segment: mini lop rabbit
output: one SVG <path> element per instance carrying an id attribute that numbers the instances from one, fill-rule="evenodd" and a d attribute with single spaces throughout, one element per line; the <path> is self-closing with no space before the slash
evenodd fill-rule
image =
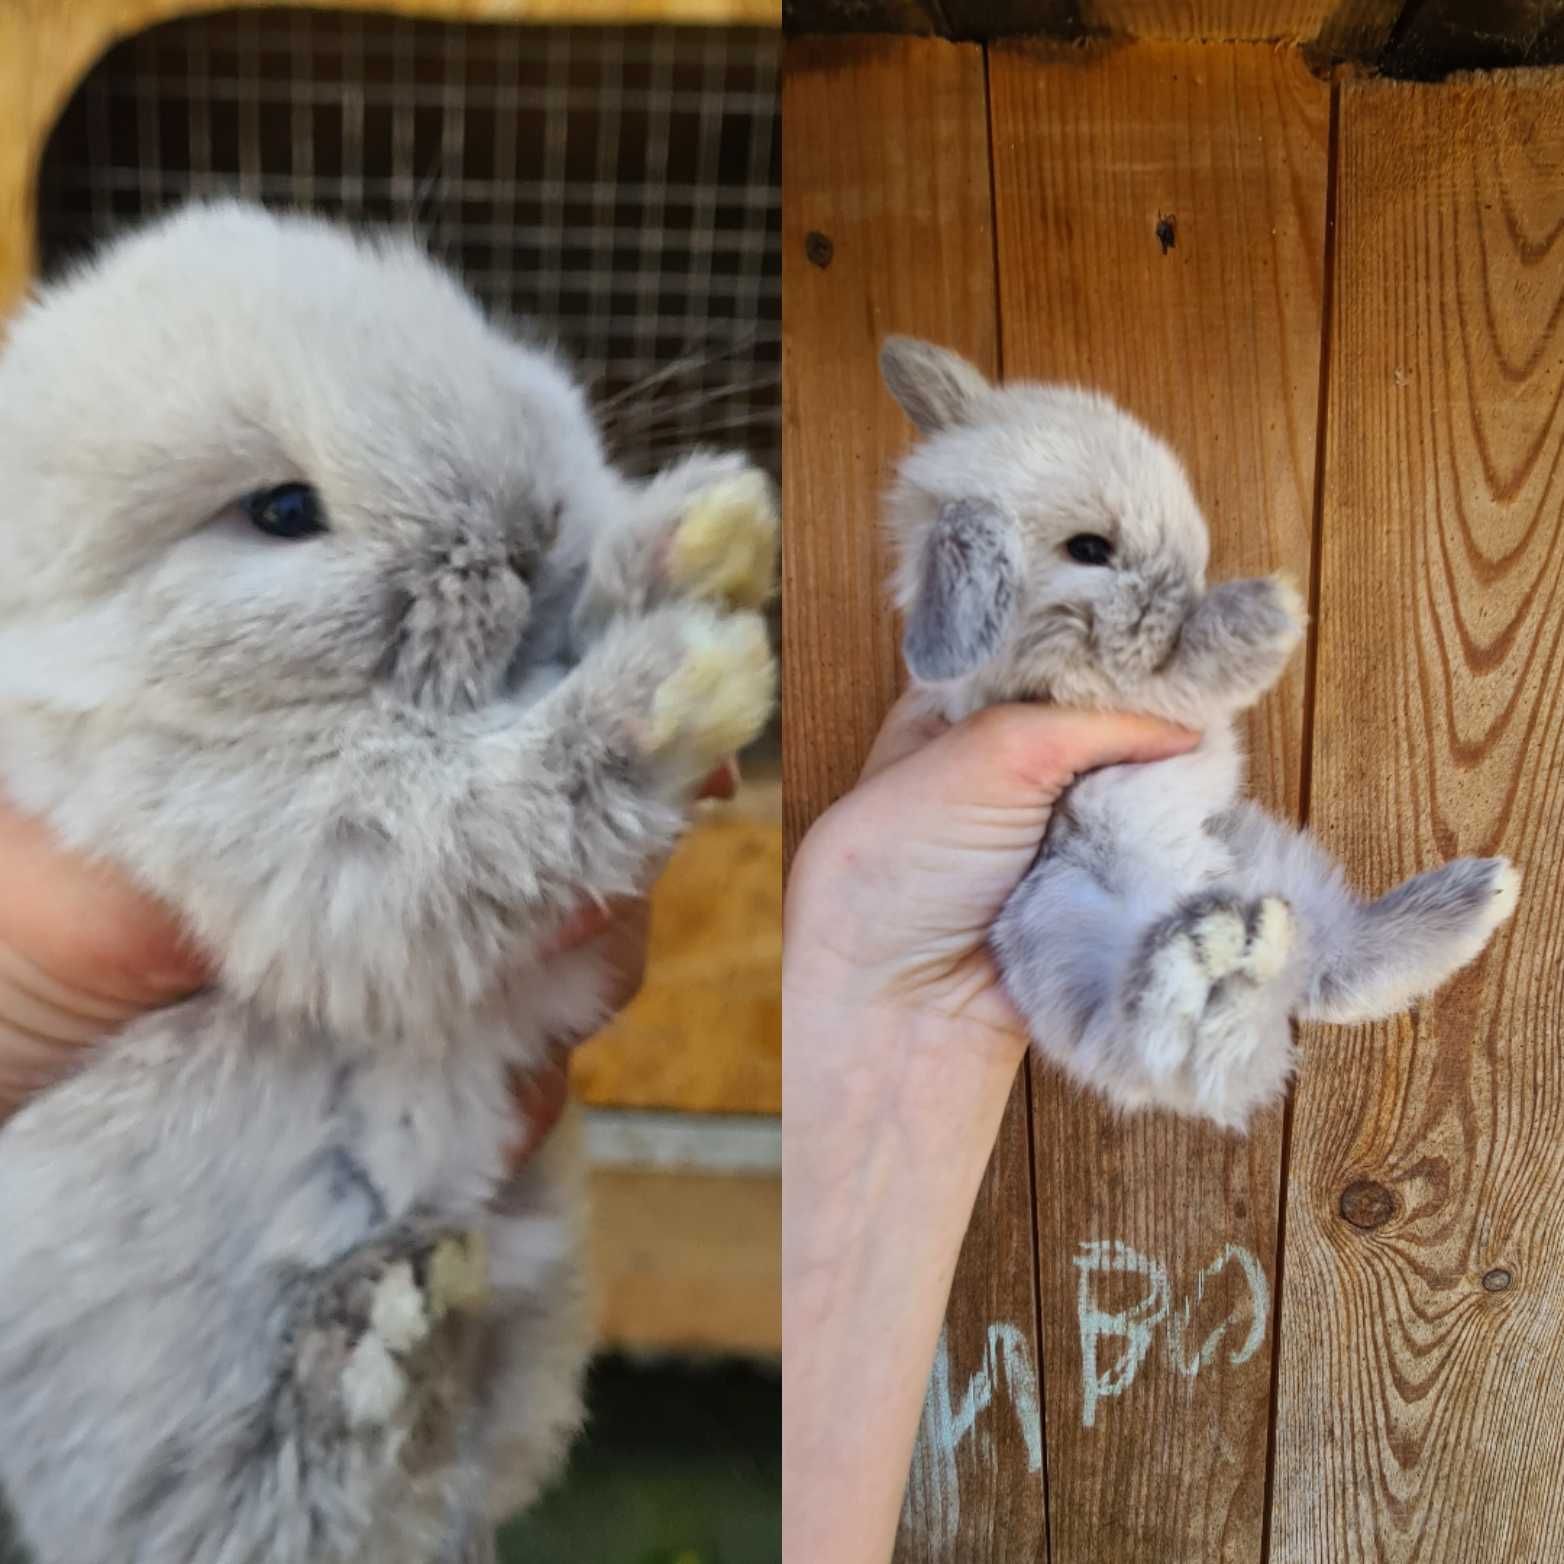
<path id="1" fill-rule="evenodd" d="M 886 383 L 926 439 L 903 460 L 888 502 L 907 665 L 932 707 L 952 720 L 1010 698 L 1152 714 L 1202 729 L 1196 751 L 1155 765 L 1107 768 L 1077 781 L 1056 812 L 1041 854 L 999 917 L 990 940 L 1009 992 L 1043 1054 L 1123 1109 L 1157 1106 L 1236 1128 L 1282 1092 L 1294 1062 L 1289 1017 L 1349 1023 L 1388 1015 L 1426 994 L 1478 954 L 1515 906 L 1519 877 L 1506 859 L 1462 859 L 1414 878 L 1374 902 L 1360 899 L 1316 843 L 1240 797 L 1244 771 L 1233 719 L 1271 688 L 1302 636 L 1306 617 L 1297 592 L 1277 577 L 1206 586 L 1207 530 L 1180 463 L 1168 448 L 1100 394 L 1024 383 L 996 389 L 964 359 L 925 343 L 895 338 L 881 352 Z"/>
<path id="2" fill-rule="evenodd" d="M 492 1519 L 526 1502 L 555 1469 L 576 1423 L 585 1334 L 575 1274 L 573 1156 L 566 1136 L 507 1183 L 506 1152 L 515 1135 L 505 1078 L 600 1021 L 608 972 L 598 949 L 545 959 L 546 942 L 583 903 L 643 889 L 684 826 L 700 779 L 760 730 L 773 704 L 774 670 L 758 608 L 771 590 L 776 519 L 769 484 L 736 457 L 694 457 L 639 485 L 609 467 L 582 394 L 550 352 L 509 338 L 415 247 L 221 203 L 190 209 L 129 237 L 40 297 L 16 320 L 0 363 L 0 787 L 75 847 L 117 862 L 178 909 L 221 971 L 209 992 L 134 1025 L 0 1131 L 0 1478 L 39 1564 L 468 1564 L 490 1557 Z"/>

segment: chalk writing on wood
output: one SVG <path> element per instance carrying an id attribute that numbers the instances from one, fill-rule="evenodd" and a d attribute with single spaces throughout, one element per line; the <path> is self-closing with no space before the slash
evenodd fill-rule
<path id="1" fill-rule="evenodd" d="M 960 1514 L 957 1449 L 969 1435 L 978 1441 L 981 1460 L 985 1446 L 991 1453 L 991 1442 L 979 1427 L 979 1419 L 993 1407 L 997 1395 L 1004 1395 L 1024 1439 L 1030 1472 L 1042 1468 L 1043 1444 L 1040 1399 L 1029 1337 L 1017 1326 L 1001 1321 L 988 1326 L 984 1362 L 968 1382 L 958 1403 L 952 1396 L 950 1355 L 946 1329 L 941 1330 L 924 1405 L 922 1429 L 904 1503 L 904 1517 L 936 1517 L 948 1543 L 955 1544 Z"/>
<path id="2" fill-rule="evenodd" d="M 1230 1243 L 1196 1275 L 1192 1292 L 1183 1294 L 1176 1307 L 1166 1265 L 1118 1240 L 1083 1240 L 1076 1258 L 1078 1319 L 1083 1371 L 1082 1426 L 1095 1427 L 1099 1402 L 1121 1396 L 1133 1382 L 1152 1347 L 1158 1328 L 1163 1331 L 1169 1360 L 1178 1373 L 1191 1378 L 1212 1364 L 1225 1341 L 1229 1343 L 1227 1362 L 1238 1366 L 1253 1356 L 1263 1340 L 1270 1309 L 1269 1285 L 1254 1254 L 1242 1246 Z M 1211 1282 L 1230 1268 L 1236 1268 L 1245 1282 L 1247 1296 L 1195 1346 L 1190 1339 L 1191 1324 Z M 1139 1276 L 1147 1284 L 1143 1295 L 1128 1306 L 1109 1311 L 1100 1300 L 1099 1279 L 1111 1275 Z M 1123 1342 L 1116 1356 L 1104 1366 L 1100 1348 L 1105 1341 Z M 1241 1340 L 1228 1337 L 1240 1323 L 1247 1325 Z"/>

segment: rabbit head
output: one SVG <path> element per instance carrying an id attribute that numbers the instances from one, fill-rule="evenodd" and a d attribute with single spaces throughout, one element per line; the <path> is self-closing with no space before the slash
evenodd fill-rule
<path id="1" fill-rule="evenodd" d="M 599 536 L 638 516 L 646 492 L 609 466 L 583 393 L 551 353 L 492 326 L 456 281 L 408 241 L 354 235 L 322 221 L 224 202 L 191 207 L 126 237 L 39 295 L 14 322 L 0 357 L 0 711 L 0 789 L 77 849 L 113 860 L 178 910 L 196 940 L 221 960 L 224 989 L 341 1028 L 430 1029 L 476 1002 L 519 938 L 568 913 L 590 870 L 614 890 L 640 886 L 643 835 L 677 828 L 675 806 L 634 794 L 586 848 L 572 806 L 610 742 L 582 708 L 575 742 L 524 721 L 579 651 L 570 619 Z"/>
<path id="2" fill-rule="evenodd" d="M 335 705 L 376 693 L 441 712 L 477 708 L 505 687 L 555 542 L 591 530 L 585 513 L 615 504 L 619 492 L 581 392 L 549 353 L 496 331 L 462 289 L 410 242 L 359 238 L 319 221 L 222 202 L 188 208 L 122 240 L 42 294 L 14 322 L 0 362 L 0 462 L 10 497 L 0 525 L 6 568 L 0 575 L 0 655 L 13 683 L 32 669 L 38 700 L 208 732 L 228 714 L 313 708 L 329 726 Z"/>
<path id="3" fill-rule="evenodd" d="M 883 346 L 880 363 L 888 387 L 925 438 L 902 460 L 887 505 L 897 562 L 894 589 L 905 618 L 904 654 L 911 674 L 953 718 L 1000 699 L 1041 698 L 1083 707 L 1142 711 L 1200 724 L 1248 705 L 1276 680 L 1303 630 L 1301 602 L 1286 584 L 1273 579 L 1205 588 L 1209 548 L 1206 524 L 1180 461 L 1167 446 L 1105 396 L 1072 387 L 1018 383 L 998 388 L 955 353 L 913 339 L 892 337 Z"/>

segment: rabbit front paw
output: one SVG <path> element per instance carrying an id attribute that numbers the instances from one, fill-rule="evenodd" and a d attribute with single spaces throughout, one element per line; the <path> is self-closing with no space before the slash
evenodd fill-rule
<path id="1" fill-rule="evenodd" d="M 669 760 L 690 777 L 700 777 L 754 740 L 764 728 L 774 706 L 778 676 L 763 620 L 755 613 L 739 613 L 725 618 L 692 618 L 681 627 L 684 648 L 678 664 L 656 689 L 646 730 L 646 750 L 652 757 Z"/>
<path id="2" fill-rule="evenodd" d="M 670 584 L 685 595 L 725 608 L 754 610 L 763 607 L 775 593 L 779 522 L 774 489 L 768 477 L 757 468 L 745 468 L 713 483 L 696 497 L 677 524 L 668 543 L 665 567 Z"/>
<path id="3" fill-rule="evenodd" d="M 1276 676 L 1303 638 L 1308 618 L 1303 597 L 1294 582 L 1283 573 L 1272 576 L 1225 583 L 1211 590 L 1202 609 L 1211 616 L 1210 630 L 1215 642 L 1226 645 L 1231 655 L 1250 658 L 1255 678 L 1268 681 Z"/>

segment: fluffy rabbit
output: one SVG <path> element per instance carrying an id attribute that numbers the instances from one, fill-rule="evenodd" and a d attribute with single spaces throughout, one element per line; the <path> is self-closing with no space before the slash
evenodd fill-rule
<path id="1" fill-rule="evenodd" d="M 887 502 L 908 668 L 933 708 L 952 720 L 1010 698 L 1152 714 L 1201 728 L 1205 738 L 1192 754 L 1153 765 L 1108 768 L 1078 780 L 1056 812 L 1041 854 L 999 917 L 990 940 L 1007 988 L 1041 1052 L 1124 1110 L 1158 1106 L 1236 1129 L 1283 1091 L 1294 1062 L 1289 1017 L 1351 1023 L 1393 1014 L 1475 958 L 1516 905 L 1518 874 L 1504 858 L 1459 860 L 1414 878 L 1374 902 L 1360 899 L 1316 842 L 1241 798 L 1244 771 L 1233 719 L 1274 685 L 1305 629 L 1299 594 L 1279 577 L 1205 586 L 1208 532 L 1179 461 L 1167 447 L 1103 396 L 1071 388 L 1020 384 L 997 388 L 955 354 L 896 337 L 881 352 L 886 384 L 926 438 L 904 458 Z"/>
<path id="2" fill-rule="evenodd" d="M 525 1503 L 554 1471 L 577 1423 L 586 1334 L 576 1278 L 574 1156 L 566 1133 L 509 1183 L 505 1155 L 516 1134 L 505 1077 L 601 1021 L 607 969 L 598 949 L 545 958 L 546 942 L 583 903 L 643 889 L 687 822 L 697 784 L 767 721 L 776 681 L 759 607 L 771 590 L 776 521 L 769 483 L 737 457 L 695 457 L 640 485 L 609 467 L 582 393 L 548 350 L 507 337 L 416 247 L 225 203 L 191 208 L 122 240 L 26 308 L 0 358 L 0 787 L 76 848 L 118 863 L 179 910 L 221 971 L 210 991 L 134 1025 L 0 1130 L 0 1478 L 39 1564 L 468 1564 L 491 1557 L 492 1519 Z"/>

